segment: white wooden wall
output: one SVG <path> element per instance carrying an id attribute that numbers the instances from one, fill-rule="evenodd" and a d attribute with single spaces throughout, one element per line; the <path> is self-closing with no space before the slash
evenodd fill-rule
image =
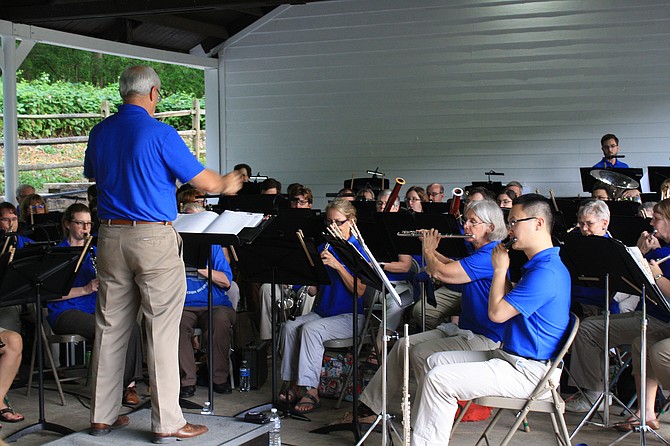
<path id="1" fill-rule="evenodd" d="M 610 131 L 619 137 L 624 161 L 633 167 L 669 165 L 670 109 L 670 3 L 663 0 L 547 0 L 525 1 L 473 0 L 336 0 L 283 8 L 231 39 L 220 55 L 223 73 L 226 165 L 248 162 L 254 170 L 281 180 L 283 185 L 298 181 L 314 189 L 318 206 L 325 205 L 325 193 L 338 191 L 343 180 L 377 167 L 391 178 L 403 177 L 408 185 L 441 182 L 449 189 L 485 179 L 488 170 L 506 173 L 492 180 L 520 180 L 528 190 L 553 188 L 558 195 L 576 195 L 581 191 L 578 167 L 594 165 L 601 157 L 599 138 Z"/>

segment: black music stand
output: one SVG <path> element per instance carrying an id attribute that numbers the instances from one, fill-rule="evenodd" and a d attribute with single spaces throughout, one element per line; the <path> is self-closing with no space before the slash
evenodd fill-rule
<path id="1" fill-rule="evenodd" d="M 649 280 L 626 246 L 617 240 L 603 237 L 574 235 L 567 234 L 561 242 L 560 257 L 574 280 L 589 286 L 605 289 L 605 300 L 604 379 L 603 394 L 596 400 L 588 413 L 573 432 L 571 438 L 587 423 L 605 427 L 611 427 L 609 420 L 609 405 L 605 402 L 604 413 L 602 417 L 603 423 L 597 423 L 590 421 L 602 401 L 610 396 L 609 373 L 609 297 L 612 292 L 621 292 L 631 294 L 641 294 L 642 298 L 643 311 L 641 329 L 641 395 L 639 395 L 641 416 L 640 429 L 642 445 L 646 442 L 646 432 L 650 431 L 665 442 L 660 436 L 646 425 L 645 413 L 646 343 L 646 303 L 648 299 L 652 304 L 661 306 L 670 313 L 670 304 L 653 280 Z M 613 395 L 621 405 L 626 406 Z"/>
<path id="2" fill-rule="evenodd" d="M 583 192 L 591 193 L 595 184 L 600 182 L 589 173 L 594 170 L 606 170 L 615 172 L 626 176 L 634 180 L 639 184 L 643 175 L 643 170 L 640 168 L 617 168 L 603 169 L 591 167 L 580 167 L 580 175 Z M 609 185 L 605 185 L 609 188 Z"/>
<path id="3" fill-rule="evenodd" d="M 358 290 L 358 279 L 368 287 L 378 289 L 379 283 L 383 280 L 377 274 L 370 264 L 355 247 L 346 241 L 324 234 L 327 240 L 342 262 L 352 273 L 353 277 L 353 296 L 357 296 Z M 357 443 L 361 437 L 358 419 L 358 354 L 359 342 L 358 319 L 358 298 L 353 298 L 352 330 L 353 344 L 353 372 L 352 377 L 353 381 L 352 394 L 353 400 L 352 423 L 344 423 L 326 426 L 310 431 L 313 433 L 326 434 L 336 431 L 351 430 Z"/>
<path id="4" fill-rule="evenodd" d="M 658 193 L 660 194 L 661 190 L 660 190 L 662 182 L 670 177 L 670 166 L 648 166 L 648 177 L 650 189 L 651 192 Z"/>
<path id="5" fill-rule="evenodd" d="M 272 361 L 272 398 L 271 402 L 245 410 L 235 416 L 243 418 L 246 413 L 257 411 L 263 412 L 277 406 L 277 353 L 278 349 L 277 330 L 276 284 L 326 285 L 331 282 L 313 239 L 303 239 L 304 246 L 295 235 L 293 238 L 285 237 L 280 238 L 266 237 L 258 238 L 255 243 L 241 248 L 238 252 L 238 267 L 245 272 L 245 277 L 252 282 L 271 284 L 271 304 L 272 346 L 273 350 Z M 303 415 L 291 411 L 287 399 L 283 409 L 284 416 L 288 416 L 305 421 L 310 420 Z M 283 311 L 283 299 L 281 299 Z"/>
<path id="6" fill-rule="evenodd" d="M 266 216 L 258 226 L 253 228 L 245 227 L 237 234 L 207 233 L 179 232 L 185 246 L 191 247 L 184 250 L 190 264 L 196 267 L 203 267 L 207 264 L 208 274 L 208 337 L 212 343 L 213 317 L 212 288 L 212 265 L 211 246 L 216 244 L 233 247 L 248 243 L 252 243 L 272 220 L 272 216 Z M 213 376 L 213 348 L 209 347 L 208 352 L 208 369 L 209 399 L 200 413 L 206 415 L 214 415 Z M 202 406 L 193 406 L 193 402 L 187 402 L 180 399 L 180 403 L 191 408 L 201 408 Z M 175 229 L 179 230 L 179 225 L 175 222 Z"/>
<path id="7" fill-rule="evenodd" d="M 31 238 L 35 241 L 52 242 L 60 242 L 64 237 L 62 229 L 62 220 L 63 212 L 54 211 L 44 214 L 33 214 L 32 216 L 33 224 L 27 224 L 26 227 L 33 230 L 33 234 Z"/>
<path id="8" fill-rule="evenodd" d="M 247 195 L 237 195 L 233 196 L 227 195 L 220 195 L 218 204 L 214 206 L 214 211 L 220 213 L 225 210 L 230 210 L 243 211 L 268 214 L 269 213 L 275 214 L 282 209 L 289 208 L 289 201 L 287 196 L 279 194 L 272 195 L 258 194 L 251 194 Z"/>
<path id="9" fill-rule="evenodd" d="M 44 384 L 43 346 L 41 333 L 42 325 L 42 299 L 56 299 L 68 294 L 85 253 L 81 247 L 62 247 L 58 248 L 38 247 L 28 247 L 15 252 L 13 261 L 9 263 L 10 253 L 3 254 L 0 258 L 0 275 L 2 283 L 0 294 L 0 306 L 5 306 L 26 303 L 35 303 L 36 309 L 36 321 L 35 325 L 36 349 L 38 372 L 38 391 L 39 413 L 38 422 L 15 432 L 4 440 L 8 442 L 13 442 L 27 435 L 42 431 L 48 431 L 66 435 L 75 432 L 71 429 L 45 420 Z"/>

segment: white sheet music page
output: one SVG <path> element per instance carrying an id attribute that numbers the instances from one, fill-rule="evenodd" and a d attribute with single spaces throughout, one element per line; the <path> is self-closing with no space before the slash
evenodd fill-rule
<path id="1" fill-rule="evenodd" d="M 180 214 L 172 224 L 178 232 L 191 233 L 237 234 L 246 227 L 257 227 L 263 220 L 265 215 L 258 213 L 231 211 L 226 210 L 220 215 L 214 212 L 208 211 L 191 214 Z"/>

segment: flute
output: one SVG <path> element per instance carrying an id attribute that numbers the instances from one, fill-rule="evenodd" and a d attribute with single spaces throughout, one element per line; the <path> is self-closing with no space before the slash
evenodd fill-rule
<path id="1" fill-rule="evenodd" d="M 404 230 L 398 232 L 396 236 L 405 237 L 413 237 L 417 238 L 425 236 L 425 230 Z M 466 235 L 458 234 L 437 234 L 441 238 L 466 239 L 473 239 L 476 237 L 470 234 Z"/>
<path id="2" fill-rule="evenodd" d="M 656 259 L 656 264 L 659 265 L 664 262 L 670 259 L 670 255 L 669 255 L 659 259 Z"/>

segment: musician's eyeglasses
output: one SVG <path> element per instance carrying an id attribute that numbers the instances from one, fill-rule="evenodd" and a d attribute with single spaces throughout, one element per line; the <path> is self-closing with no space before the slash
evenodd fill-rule
<path id="1" fill-rule="evenodd" d="M 18 222 L 18 218 L 16 217 L 13 217 L 9 218 L 0 218 L 0 222 L 5 223 L 9 223 Z"/>
<path id="2" fill-rule="evenodd" d="M 292 199 L 291 202 L 296 203 L 302 205 L 310 204 L 308 200 Z"/>
<path id="3" fill-rule="evenodd" d="M 427 194 L 432 197 L 440 195 L 442 195 L 445 193 L 441 192 L 428 192 Z"/>
<path id="4" fill-rule="evenodd" d="M 517 219 L 513 219 L 509 221 L 507 225 L 509 228 L 513 228 L 515 227 L 517 223 L 531 220 L 539 218 L 537 217 L 526 217 L 528 218 Z"/>
<path id="5" fill-rule="evenodd" d="M 486 224 L 485 222 L 481 221 L 470 220 L 466 220 L 464 223 L 464 226 L 467 225 L 476 227 L 477 226 L 481 224 Z"/>
<path id="6" fill-rule="evenodd" d="M 88 221 L 88 222 L 83 221 L 71 220 L 71 222 L 81 228 L 86 227 L 90 227 L 92 226 L 92 222 Z"/>
<path id="7" fill-rule="evenodd" d="M 157 101 L 157 103 L 160 103 L 162 100 L 162 96 L 160 88 L 154 87 L 156 90 L 158 96 Z"/>
<path id="8" fill-rule="evenodd" d="M 30 208 L 35 210 L 40 209 L 44 209 L 45 207 L 46 206 L 42 204 L 38 204 L 36 205 L 31 205 Z"/>
<path id="9" fill-rule="evenodd" d="M 599 222 L 595 221 L 582 221 L 584 222 L 579 222 L 576 224 L 580 227 L 586 226 L 590 227 L 597 224 Z"/>
<path id="10" fill-rule="evenodd" d="M 417 202 L 421 201 L 421 199 L 416 197 L 411 197 L 413 198 L 405 198 L 405 202 Z"/>
<path id="11" fill-rule="evenodd" d="M 335 223 L 338 227 L 343 225 L 345 223 L 349 221 L 347 220 L 334 220 L 326 218 L 324 222 L 328 225 Z"/>

